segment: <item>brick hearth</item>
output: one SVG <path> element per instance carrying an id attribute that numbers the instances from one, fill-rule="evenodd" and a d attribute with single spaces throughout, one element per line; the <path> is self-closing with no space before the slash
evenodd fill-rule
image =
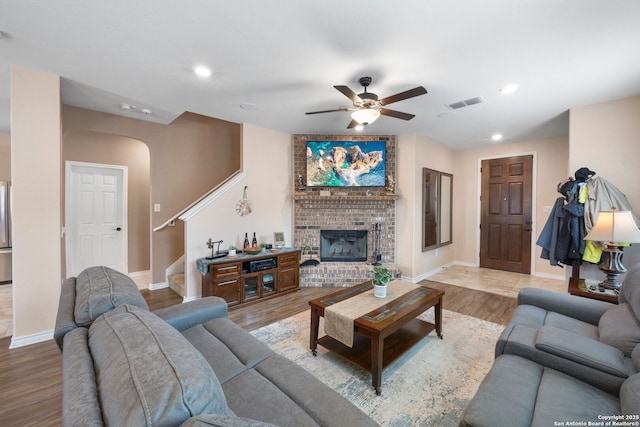
<path id="1" fill-rule="evenodd" d="M 343 230 L 368 230 L 368 262 L 323 262 L 314 267 L 302 267 L 300 273 L 301 277 L 300 282 L 302 287 L 349 287 L 370 279 L 373 259 L 374 243 L 373 226 L 378 222 L 381 226 L 381 252 L 383 265 L 392 269 L 399 275 L 395 265 L 396 229 L 396 214 L 395 203 L 398 196 L 384 188 L 337 187 L 331 188 L 299 188 L 295 184 L 294 203 L 294 226 L 293 245 L 300 248 L 309 247 L 314 258 L 319 258 L 320 229 Z M 386 173 L 395 180 L 396 173 L 395 136 L 384 136 L 304 135 L 295 135 L 294 140 L 294 177 L 306 176 L 306 141 L 357 141 L 386 140 L 387 156 Z"/>

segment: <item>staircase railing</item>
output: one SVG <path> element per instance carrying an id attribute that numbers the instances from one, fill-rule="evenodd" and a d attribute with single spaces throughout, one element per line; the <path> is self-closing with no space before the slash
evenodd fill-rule
<path id="1" fill-rule="evenodd" d="M 228 178 L 219 184 L 210 191 L 171 217 L 166 221 L 152 230 L 155 232 L 159 231 L 169 226 L 178 219 L 183 220 L 187 220 L 192 217 L 210 203 L 222 195 L 238 181 L 244 178 L 247 174 L 239 170 L 233 174 Z"/>

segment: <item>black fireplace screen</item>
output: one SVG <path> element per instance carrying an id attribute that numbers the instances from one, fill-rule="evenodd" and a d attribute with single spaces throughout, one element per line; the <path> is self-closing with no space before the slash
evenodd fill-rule
<path id="1" fill-rule="evenodd" d="M 367 230 L 320 230 L 320 255 L 321 261 L 338 261 L 342 262 L 363 261 L 367 261 Z"/>

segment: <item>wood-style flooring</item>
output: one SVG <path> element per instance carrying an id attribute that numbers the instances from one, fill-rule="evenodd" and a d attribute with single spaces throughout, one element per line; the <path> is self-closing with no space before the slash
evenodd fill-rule
<path id="1" fill-rule="evenodd" d="M 9 350 L 10 337 L 0 339 L 0 426 L 60 426 L 62 422 L 62 382 L 61 355 L 53 340 L 16 349 Z M 331 288 L 305 288 L 300 291 L 244 307 L 239 307 L 230 311 L 229 318 L 247 330 L 253 330 L 288 317 L 308 309 L 308 301 L 335 291 Z M 516 304 L 515 299 L 485 292 L 440 283 L 428 285 L 445 290 L 443 305 L 446 310 L 454 311 L 500 324 L 507 323 Z M 141 291 L 152 310 L 180 303 L 182 299 L 168 288 L 150 292 L 146 290 Z"/>

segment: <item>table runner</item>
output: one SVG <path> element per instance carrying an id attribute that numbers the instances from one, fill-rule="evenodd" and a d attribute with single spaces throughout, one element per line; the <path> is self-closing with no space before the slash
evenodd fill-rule
<path id="1" fill-rule="evenodd" d="M 324 329 L 326 334 L 350 347 L 353 347 L 354 324 L 354 320 L 369 312 L 374 310 L 415 289 L 421 287 L 421 285 L 399 280 L 394 280 L 387 285 L 387 296 L 384 298 L 378 298 L 374 296 L 374 290 L 371 289 L 325 308 L 324 313 Z"/>

